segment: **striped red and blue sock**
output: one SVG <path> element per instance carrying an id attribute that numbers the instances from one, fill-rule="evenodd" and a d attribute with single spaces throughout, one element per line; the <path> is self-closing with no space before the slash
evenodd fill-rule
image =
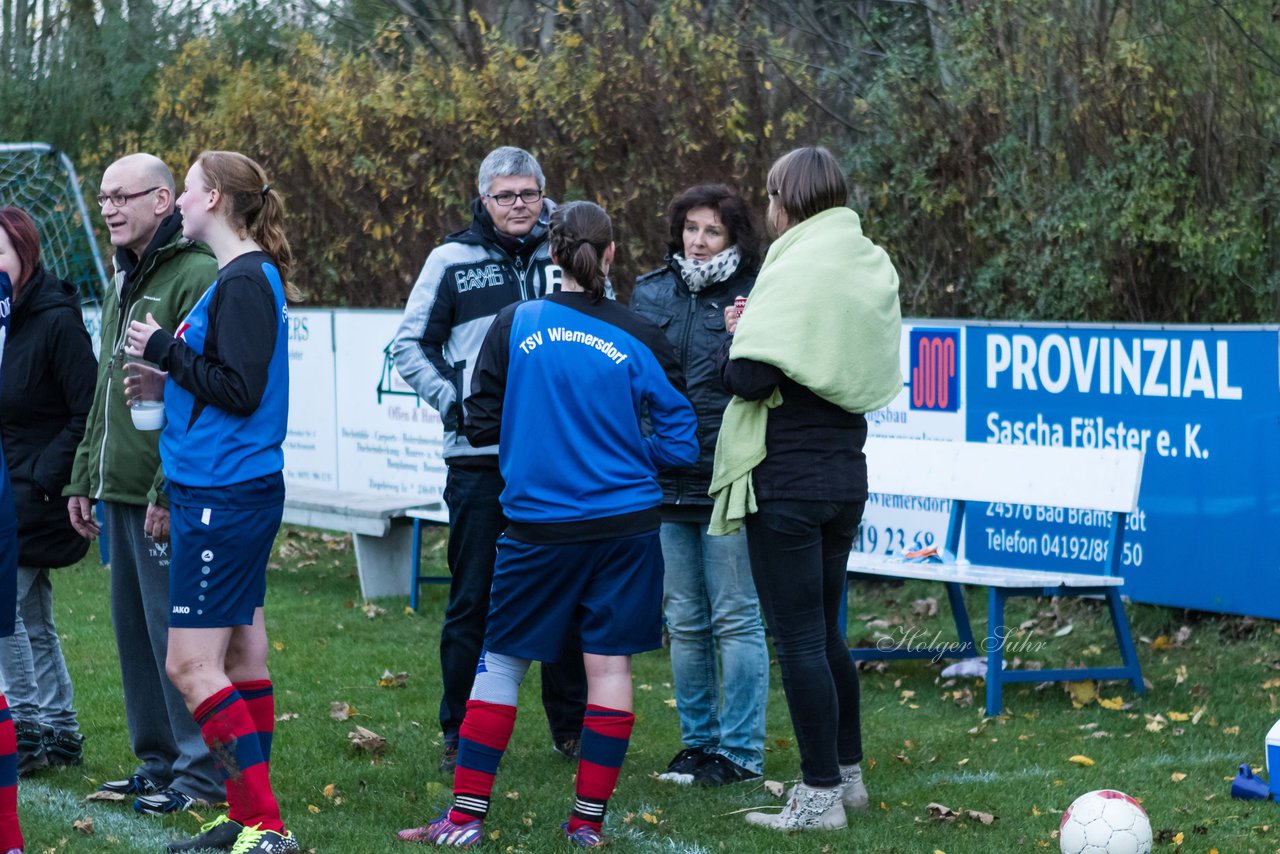
<path id="1" fill-rule="evenodd" d="M 570 834 L 585 824 L 600 832 L 608 800 L 613 794 L 628 747 L 635 718 L 630 712 L 588 704 L 584 716 L 576 790 L 575 806 L 569 817 L 567 830 Z"/>
<path id="2" fill-rule="evenodd" d="M 507 748 L 516 721 L 516 706 L 493 703 L 482 700 L 472 699 L 467 701 L 467 710 L 459 732 L 458 758 L 454 781 L 454 802 L 449 814 L 450 821 L 457 824 L 485 818 L 488 812 L 495 777 L 503 754 Z"/>
<path id="3" fill-rule="evenodd" d="M 200 725 L 203 739 L 226 778 L 226 789 L 230 818 L 246 826 L 257 826 L 261 829 L 284 832 L 279 809 L 270 785 L 268 765 L 265 761 L 257 728 L 246 703 L 234 687 L 228 686 L 203 701 L 194 713 L 195 720 Z"/>
<path id="4" fill-rule="evenodd" d="M 0 850 L 22 849 L 24 844 L 17 813 L 18 758 L 15 727 L 5 696 L 0 692 Z"/>
<path id="5" fill-rule="evenodd" d="M 275 719 L 275 711 L 273 683 L 268 679 L 232 683 L 233 687 L 237 690 L 245 702 L 258 733 L 264 760 L 269 766 Z"/>

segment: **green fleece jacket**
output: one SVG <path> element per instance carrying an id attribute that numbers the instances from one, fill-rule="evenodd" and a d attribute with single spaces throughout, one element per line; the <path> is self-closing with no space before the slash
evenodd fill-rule
<path id="1" fill-rule="evenodd" d="M 81 496 L 133 505 L 156 504 L 167 508 L 168 502 L 161 490 L 164 478 L 158 450 L 160 431 L 138 431 L 133 425 L 123 392 L 124 333 L 131 319 L 144 320 L 149 312 L 163 329 L 175 329 L 217 277 L 217 263 L 210 249 L 183 237 L 180 227 L 166 242 L 146 252 L 134 277 L 126 286 L 124 272 L 117 266 L 110 291 L 104 297 L 101 318 L 101 340 L 94 398 L 84 437 L 76 451 L 70 484 L 63 489 L 63 496 Z"/>
<path id="2" fill-rule="evenodd" d="M 886 406 L 903 388 L 900 366 L 901 321 L 897 274 L 886 252 L 863 235 L 857 214 L 844 207 L 826 210 L 788 229 L 769 249 L 730 349 L 730 359 L 745 358 L 774 365 L 793 380 L 849 412 L 864 413 Z M 777 389 L 768 400 L 747 401 L 734 397 L 725 412 L 717 444 L 710 493 L 715 500 L 710 535 L 735 533 L 746 514 L 756 510 L 750 472 L 764 457 L 768 411 L 782 402 Z"/>

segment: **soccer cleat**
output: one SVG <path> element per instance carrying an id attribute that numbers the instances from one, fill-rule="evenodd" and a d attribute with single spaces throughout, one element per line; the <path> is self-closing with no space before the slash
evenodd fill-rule
<path id="1" fill-rule="evenodd" d="M 748 823 L 787 832 L 824 829 L 829 830 L 843 829 L 848 825 L 842 798 L 843 786 L 826 789 L 813 788 L 800 783 L 792 789 L 787 803 L 780 813 L 748 812 L 745 817 Z"/>
<path id="2" fill-rule="evenodd" d="M 229 816 L 223 815 L 201 826 L 199 834 L 188 839 L 171 841 L 166 850 L 172 854 L 182 852 L 221 851 L 231 851 L 245 826 L 230 819 Z"/>
<path id="3" fill-rule="evenodd" d="M 483 822 L 479 819 L 458 824 L 451 821 L 447 813 L 442 813 L 438 818 L 421 827 L 399 831 L 397 837 L 403 841 L 454 847 L 470 847 L 479 843 L 482 839 Z"/>
<path id="4" fill-rule="evenodd" d="M 232 854 L 289 854 L 300 851 L 300 847 L 292 833 L 287 831 L 283 833 L 269 830 L 261 830 L 255 827 L 244 827 L 240 832 L 234 845 L 230 850 Z"/>
<path id="5" fill-rule="evenodd" d="M 83 760 L 83 748 L 84 736 L 78 732 L 49 728 L 42 728 L 42 741 L 46 758 L 50 767 L 65 767 L 81 765 Z"/>
<path id="6" fill-rule="evenodd" d="M 126 779 L 105 782 L 100 785 L 98 791 L 124 795 L 148 795 L 157 791 L 159 787 L 151 780 L 140 774 L 136 774 Z"/>
<path id="7" fill-rule="evenodd" d="M 599 830 L 589 825 L 584 824 L 579 826 L 576 830 L 570 831 L 568 822 L 563 822 L 562 828 L 568 840 L 577 847 L 586 848 L 595 848 L 607 846 L 608 841 Z"/>
<path id="8" fill-rule="evenodd" d="M 194 799 L 178 790 L 171 788 L 164 788 L 151 794 L 140 796 L 134 800 L 133 805 L 135 812 L 142 814 L 160 815 L 183 811 L 192 806 Z"/>
<path id="9" fill-rule="evenodd" d="M 565 738 L 553 739 L 553 750 L 572 762 L 579 759 L 581 747 L 580 738 L 575 736 Z"/>
<path id="10" fill-rule="evenodd" d="M 736 763 L 719 753 L 709 753 L 693 772 L 693 782 L 705 786 L 719 786 L 761 779 L 762 775 L 752 771 Z"/>
<path id="11" fill-rule="evenodd" d="M 18 761 L 17 772 L 20 777 L 28 776 L 48 767 L 49 763 L 44 750 L 44 743 L 40 724 L 31 721 L 14 720 Z"/>
<path id="12" fill-rule="evenodd" d="M 845 806 L 852 809 L 865 809 L 869 803 L 869 796 L 863 780 L 859 762 L 849 766 L 840 766 L 840 772 L 842 788 L 842 801 Z"/>
<path id="13" fill-rule="evenodd" d="M 709 755 L 705 749 L 700 747 L 682 749 L 670 762 L 665 772 L 656 776 L 658 780 L 675 783 L 679 785 L 688 785 L 694 782 L 694 773 L 702 762 L 706 760 Z"/>
<path id="14" fill-rule="evenodd" d="M 456 769 L 458 753 L 458 746 L 455 744 L 446 744 L 443 750 L 438 766 L 439 770 L 443 773 L 452 775 Z"/>

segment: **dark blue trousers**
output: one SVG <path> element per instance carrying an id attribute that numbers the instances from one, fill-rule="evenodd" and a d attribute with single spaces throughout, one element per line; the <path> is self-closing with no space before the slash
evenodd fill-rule
<path id="1" fill-rule="evenodd" d="M 440 708 L 440 723 L 446 744 L 456 744 L 485 636 L 498 538 L 507 525 L 499 500 L 504 483 L 496 468 L 473 468 L 451 465 L 448 470 L 444 497 L 449 510 L 450 528 L 447 554 L 451 578 L 449 599 L 440 644 L 443 690 Z M 542 698 L 552 736 L 557 741 L 580 737 L 586 700 L 586 683 L 579 632 L 575 629 L 568 633 L 559 661 L 542 665 Z"/>

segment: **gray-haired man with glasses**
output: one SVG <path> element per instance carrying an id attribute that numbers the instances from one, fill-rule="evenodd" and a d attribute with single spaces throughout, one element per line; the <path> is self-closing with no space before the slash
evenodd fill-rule
<path id="1" fill-rule="evenodd" d="M 101 500 L 110 555 L 110 599 L 122 673 L 126 721 L 133 751 L 140 762 L 134 775 L 102 784 L 101 789 L 132 798 L 135 811 L 154 814 L 185 810 L 196 800 L 220 802 L 224 791 L 199 729 L 165 673 L 169 608 L 168 508 L 158 450 L 159 431 L 140 431 L 133 426 L 123 392 L 125 331 L 130 321 L 152 315 L 163 328 L 175 329 L 217 277 L 217 263 L 208 249 L 183 237 L 181 215 L 175 209 L 175 182 L 167 165 L 150 154 L 133 154 L 115 161 L 104 172 L 97 200 L 115 252 L 112 286 L 102 300 L 102 338 L 94 399 L 84 438 L 77 450 L 70 485 L 64 490 L 73 527 L 89 540 L 100 534 L 91 504 Z"/>
<path id="2" fill-rule="evenodd" d="M 470 227 L 448 236 L 430 253 L 409 297 L 392 349 L 398 372 L 441 417 L 444 430 L 443 456 L 448 468 L 445 495 L 450 517 L 448 560 L 452 579 L 440 647 L 444 683 L 439 716 L 445 745 L 439 769 L 451 774 L 456 763 L 458 737 L 483 643 L 498 537 L 507 525 L 498 499 L 504 484 L 498 469 L 496 445 L 473 447 L 461 433 L 462 405 L 480 347 L 496 313 L 511 303 L 541 297 L 560 288 L 560 270 L 551 261 L 546 241 L 549 215 L 555 204 L 544 196 L 545 178 L 536 158 L 520 148 L 504 147 L 492 151 L 480 165 Z M 565 649 L 559 662 L 542 667 L 543 699 L 555 749 L 569 757 L 576 756 L 585 704 L 586 686 L 580 646 Z"/>

